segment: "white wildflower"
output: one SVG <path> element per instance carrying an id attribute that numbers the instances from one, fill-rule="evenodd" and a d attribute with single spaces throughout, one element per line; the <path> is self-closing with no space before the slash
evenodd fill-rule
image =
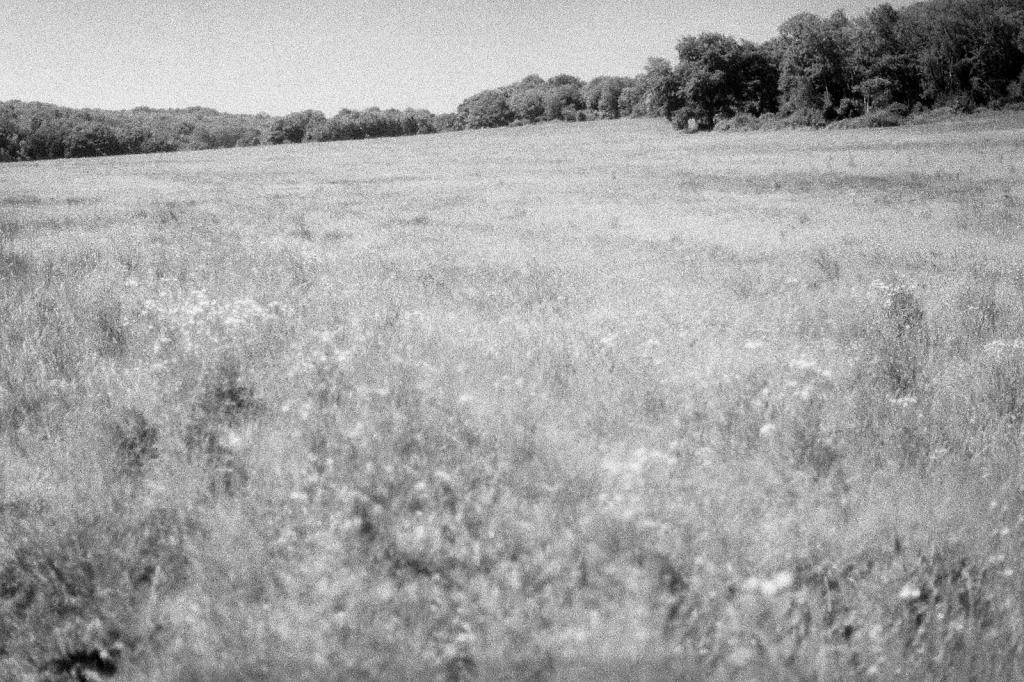
<path id="1" fill-rule="evenodd" d="M 782 571 L 766 579 L 762 579 L 755 577 L 748 578 L 742 585 L 742 591 L 750 593 L 758 593 L 765 597 L 771 598 L 788 589 L 794 584 L 794 578 L 792 573 L 788 571 Z"/>
<path id="2" fill-rule="evenodd" d="M 908 583 L 903 586 L 898 594 L 898 598 L 902 601 L 912 601 L 920 598 L 922 594 L 920 588 L 909 583 Z"/>

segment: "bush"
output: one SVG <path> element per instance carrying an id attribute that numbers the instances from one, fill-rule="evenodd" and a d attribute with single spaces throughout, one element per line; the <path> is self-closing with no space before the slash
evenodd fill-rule
<path id="1" fill-rule="evenodd" d="M 691 126 L 690 122 L 692 118 L 691 113 L 687 110 L 683 109 L 678 111 L 673 115 L 672 120 L 673 125 L 677 130 L 688 131 L 696 131 L 696 126 Z"/>
<path id="2" fill-rule="evenodd" d="M 849 129 L 870 128 L 893 127 L 899 126 L 904 122 L 904 117 L 887 110 L 879 111 L 863 116 L 838 121 L 830 125 L 829 128 L 838 129 Z"/>
<path id="3" fill-rule="evenodd" d="M 909 121 L 914 124 L 925 124 L 946 121 L 956 117 L 957 113 L 949 107 L 936 107 L 938 108 L 928 109 L 923 108 L 914 112 Z"/>
<path id="4" fill-rule="evenodd" d="M 759 118 L 749 113 L 740 113 L 735 116 L 724 120 L 716 125 L 716 130 L 725 132 L 748 131 L 755 131 L 761 129 L 761 122 Z"/>
<path id="5" fill-rule="evenodd" d="M 907 117 L 910 113 L 910 107 L 903 103 L 894 103 L 886 107 L 885 111 L 893 115 L 903 118 Z"/>
<path id="6" fill-rule="evenodd" d="M 821 110 L 812 108 L 802 108 L 796 110 L 783 120 L 788 124 L 788 127 L 794 128 L 801 127 L 822 128 L 826 126 L 827 122 L 825 115 Z"/>

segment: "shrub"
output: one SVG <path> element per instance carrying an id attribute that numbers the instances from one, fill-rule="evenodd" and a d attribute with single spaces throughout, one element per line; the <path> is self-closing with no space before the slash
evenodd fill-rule
<path id="1" fill-rule="evenodd" d="M 876 338 L 877 365 L 882 380 L 889 393 L 898 398 L 912 394 L 918 386 L 922 378 L 930 341 L 925 322 L 925 311 L 913 284 L 887 284 L 876 282 L 873 287 L 881 293 L 881 305 L 884 314 Z"/>
<path id="2" fill-rule="evenodd" d="M 717 124 L 715 130 L 725 132 L 753 131 L 761 129 L 761 122 L 758 117 L 745 112 L 741 112 L 735 116 L 726 119 Z"/>
<path id="3" fill-rule="evenodd" d="M 93 680 L 116 674 L 127 656 L 149 648 L 157 632 L 156 624 L 149 620 L 142 605 L 156 593 L 179 590 L 188 574 L 189 561 L 185 551 L 185 537 L 193 527 L 186 517 L 173 509 L 152 509 L 141 513 L 122 508 L 121 513 L 78 513 L 70 518 L 41 506 L 30 515 L 17 515 L 0 508 L 0 529 L 11 542 L 0 557 L 0 649 L 6 659 L 37 669 L 46 680 Z"/>
<path id="4" fill-rule="evenodd" d="M 109 431 L 117 460 L 115 466 L 120 472 L 131 477 L 136 477 L 141 474 L 144 463 L 157 457 L 158 430 L 137 407 L 119 409 L 116 418 L 109 425 Z"/>
<path id="5" fill-rule="evenodd" d="M 824 114 L 821 110 L 813 108 L 801 108 L 793 112 L 783 119 L 784 123 L 790 127 L 796 128 L 799 127 L 822 128 L 826 126 L 828 122 Z"/>
<path id="6" fill-rule="evenodd" d="M 829 125 L 829 128 L 838 129 L 850 129 L 892 127 L 900 126 L 904 120 L 903 116 L 892 112 L 888 110 L 881 110 L 862 116 L 841 120 Z"/>

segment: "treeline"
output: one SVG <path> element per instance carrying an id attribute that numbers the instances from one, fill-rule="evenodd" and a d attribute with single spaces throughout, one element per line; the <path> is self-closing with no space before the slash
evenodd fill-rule
<path id="1" fill-rule="evenodd" d="M 192 150 L 314 141 L 346 140 L 437 132 L 446 119 L 421 110 L 382 110 L 374 108 L 362 111 L 343 110 L 330 119 L 318 111 L 309 110 L 276 117 L 265 114 L 251 115 L 225 114 L 209 108 L 157 109 L 142 107 L 126 111 L 78 110 L 46 104 L 13 101 L 0 104 L 0 161 L 33 160 Z"/>
<path id="2" fill-rule="evenodd" d="M 856 126 L 895 125 L 912 112 L 941 107 L 964 113 L 983 106 L 996 108 L 1024 102 L 1024 0 L 929 0 L 898 10 L 885 3 L 852 20 L 842 10 L 826 18 L 809 13 L 797 14 L 780 26 L 776 37 L 759 44 L 716 33 L 683 37 L 676 46 L 678 63 L 651 57 L 643 73 L 634 78 L 602 77 L 586 83 L 570 75 L 546 80 L 531 75 L 517 84 L 478 93 L 458 106 L 454 129 L 502 126 L 553 120 L 577 121 L 632 116 L 666 116 L 682 129 L 745 128 L 839 125 Z"/>
<path id="3" fill-rule="evenodd" d="M 893 125 L 911 111 L 941 106 L 965 113 L 982 106 L 999 107 L 1024 101 L 1024 0 L 929 0 L 898 10 L 885 3 L 852 20 L 840 11 L 827 18 L 805 13 L 794 16 L 779 27 L 778 36 L 760 45 L 713 33 L 685 37 L 677 44 L 678 64 L 655 75 L 657 95 L 666 115 L 680 128 L 710 129 L 725 121 L 732 127 L 754 127 L 783 120 L 796 125 L 823 125 L 840 119 L 865 125 Z"/>
<path id="4" fill-rule="evenodd" d="M 225 114 L 203 107 L 163 110 L 141 107 L 128 111 L 80 110 L 46 104 L 13 101 L 0 103 L 0 161 L 32 160 L 205 149 L 262 144 L 267 139 L 275 118 L 268 115 L 243 115 Z"/>
<path id="5" fill-rule="evenodd" d="M 852 20 L 842 10 L 826 18 L 807 13 L 796 15 L 780 26 L 776 37 L 759 44 L 715 33 L 684 37 L 677 45 L 678 63 L 652 57 L 642 73 L 634 77 L 601 76 L 588 82 L 564 73 L 546 80 L 534 74 L 515 84 L 480 92 L 462 102 L 454 113 L 437 115 L 425 110 L 342 110 L 330 119 L 321 111 L 307 110 L 282 116 L 224 114 L 208 108 L 162 109 L 142 107 L 126 111 L 77 110 L 40 103 L 0 102 L 0 161 L 29 160 L 203 149 L 252 145 L 364 139 L 556 121 L 574 121 L 645 116 L 666 116 L 679 127 L 694 130 L 830 124 L 894 125 L 912 111 L 942 106 L 964 113 L 981 106 L 998 107 L 1024 102 L 1024 0 L 929 0 L 898 10 L 885 3 Z"/>
<path id="6" fill-rule="evenodd" d="M 441 130 L 443 119 L 426 110 L 381 110 L 376 107 L 361 111 L 345 109 L 328 119 L 323 112 L 312 110 L 292 113 L 273 121 L 266 141 L 271 144 L 350 140 L 434 133 Z"/>
<path id="7" fill-rule="evenodd" d="M 459 105 L 450 126 L 455 129 L 483 128 L 561 120 L 566 121 L 582 121 L 599 119 L 659 115 L 661 110 L 654 94 L 658 81 L 651 79 L 651 69 L 635 78 L 602 76 L 586 82 L 572 75 L 559 75 L 546 80 L 537 75 L 532 75 L 513 85 L 483 91 L 469 98 Z M 651 60 L 667 67 L 669 62 L 662 60 Z"/>

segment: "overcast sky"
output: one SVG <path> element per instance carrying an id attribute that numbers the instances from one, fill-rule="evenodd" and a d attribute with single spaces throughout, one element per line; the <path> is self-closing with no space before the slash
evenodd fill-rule
<path id="1" fill-rule="evenodd" d="M 342 108 L 427 108 L 436 113 L 452 112 L 461 100 L 483 89 L 512 83 L 533 72 L 546 78 L 566 72 L 587 80 L 599 75 L 637 75 L 651 55 L 670 58 L 680 36 L 713 30 L 760 42 L 772 36 L 784 19 L 804 10 L 827 16 L 840 7 L 855 17 L 882 0 L 630 0 L 137 0 L 0 0 L 0 100 L 40 101 L 76 107 L 108 108 L 209 106 L 226 112 L 282 114 L 306 108 L 320 109 L 330 116 Z"/>

